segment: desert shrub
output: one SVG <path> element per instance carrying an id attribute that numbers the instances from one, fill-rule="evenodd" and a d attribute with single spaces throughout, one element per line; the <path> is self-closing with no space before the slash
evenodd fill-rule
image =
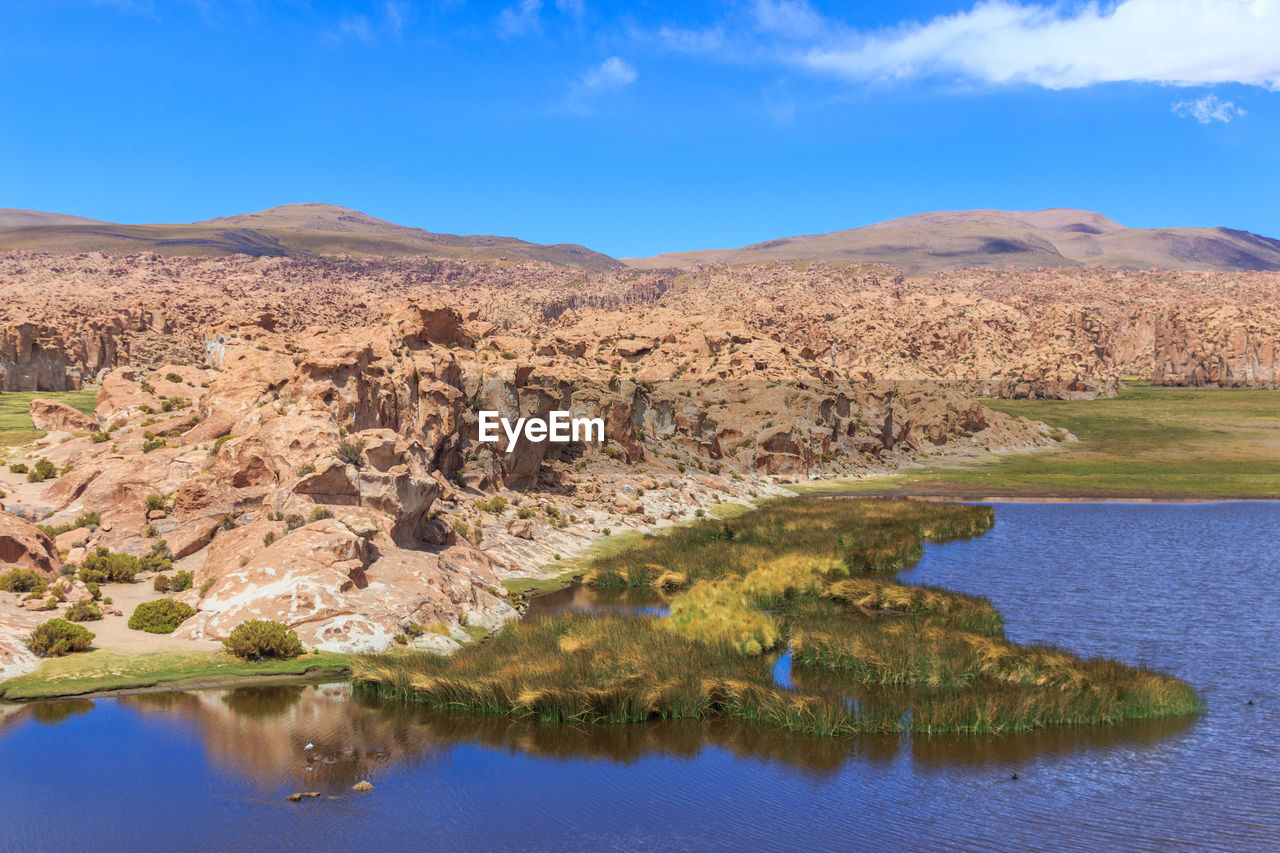
<path id="1" fill-rule="evenodd" d="M 344 439 L 340 440 L 335 451 L 335 456 L 345 464 L 353 465 L 358 468 L 364 464 L 363 450 L 363 446 L 361 442 L 355 439 Z"/>
<path id="2" fill-rule="evenodd" d="M 252 620 L 242 623 L 234 629 L 224 642 L 224 646 L 228 652 L 240 658 L 256 660 L 271 658 L 291 658 L 302 654 L 304 650 L 295 632 L 283 624 L 269 620 Z"/>
<path id="3" fill-rule="evenodd" d="M 58 472 L 56 467 L 48 459 L 40 459 L 35 464 L 33 468 L 27 472 L 27 482 L 39 482 L 56 477 Z"/>
<path id="4" fill-rule="evenodd" d="M 86 581 L 84 585 L 94 601 L 101 600 L 101 593 L 99 585 L 95 582 Z"/>
<path id="5" fill-rule="evenodd" d="M 141 449 L 143 453 L 148 453 L 156 449 L 164 447 L 167 444 L 163 438 L 155 438 L 144 441 Z"/>
<path id="6" fill-rule="evenodd" d="M 56 618 L 47 621 L 36 628 L 29 636 L 26 643 L 30 650 L 41 657 L 63 656 L 70 653 L 84 651 L 90 648 L 95 635 L 86 628 L 63 619 Z"/>
<path id="7" fill-rule="evenodd" d="M 166 374 L 164 378 L 168 381 L 172 383 L 181 383 L 182 379 L 180 375 L 171 372 Z"/>
<path id="8" fill-rule="evenodd" d="M 153 589 L 157 592 L 170 592 L 171 580 L 168 576 L 161 574 L 157 574 L 153 581 Z"/>
<path id="9" fill-rule="evenodd" d="M 475 502 L 475 507 L 480 510 L 491 513 L 495 515 L 501 515 L 504 511 L 508 504 L 507 498 L 500 496 L 495 496 L 487 500 L 479 500 Z"/>
<path id="10" fill-rule="evenodd" d="M 141 569 L 140 561 L 135 557 L 127 553 L 111 552 L 105 547 L 98 547 L 94 552 L 87 555 L 82 563 L 80 575 L 82 581 L 129 583 L 133 582 L 135 576 Z"/>
<path id="11" fill-rule="evenodd" d="M 11 592 L 31 592 L 38 589 L 43 590 L 46 585 L 45 581 L 38 573 L 31 569 L 15 568 L 0 576 L 0 590 Z"/>
<path id="12" fill-rule="evenodd" d="M 93 432 L 90 437 L 93 443 L 103 443 L 109 440 L 110 436 L 107 432 Z"/>
<path id="13" fill-rule="evenodd" d="M 533 510 L 528 507 L 520 507 L 517 511 L 518 518 L 523 519 L 527 519 L 533 516 Z"/>
<path id="14" fill-rule="evenodd" d="M 172 554 L 165 540 L 159 539 L 153 543 L 151 552 L 139 561 L 139 570 L 146 571 L 164 572 L 172 568 Z"/>
<path id="15" fill-rule="evenodd" d="M 310 515 L 310 521 L 317 521 L 332 518 L 334 513 L 326 507 L 320 506 L 316 506 L 312 511 Z"/>
<path id="16" fill-rule="evenodd" d="M 297 468 L 295 472 L 298 477 L 304 477 L 315 472 L 315 467 L 314 463 L 305 463 Z"/>
<path id="17" fill-rule="evenodd" d="M 24 474 L 28 472 L 28 466 L 24 463 L 19 462 L 17 463 L 13 463 L 9 465 L 9 472 L 17 474 Z"/>
<path id="18" fill-rule="evenodd" d="M 427 630 L 420 624 L 410 622 L 404 628 L 404 634 L 411 638 L 416 638 L 422 636 Z"/>
<path id="19" fill-rule="evenodd" d="M 289 514 L 284 518 L 286 533 L 291 532 L 299 528 L 305 524 L 305 520 L 304 517 L 298 514 Z"/>
<path id="20" fill-rule="evenodd" d="M 202 599 L 205 596 L 211 588 L 215 582 L 215 578 L 208 578 L 202 584 L 199 590 L 199 594 Z"/>
<path id="21" fill-rule="evenodd" d="M 276 536 L 274 531 L 268 531 L 263 538 L 263 546 L 269 546 L 275 542 Z"/>
<path id="22" fill-rule="evenodd" d="M 194 577 L 192 572 L 188 570 L 176 572 L 170 580 L 170 591 L 175 592 L 180 592 L 192 588 L 194 581 Z"/>
<path id="23" fill-rule="evenodd" d="M 161 405 L 162 410 L 166 412 L 183 409 L 190 404 L 184 399 L 177 396 L 172 396 L 164 399 Z"/>
<path id="24" fill-rule="evenodd" d="M 158 634 L 172 633 L 181 623 L 196 613 L 195 609 L 186 604 L 170 598 L 164 598 L 139 604 L 128 622 L 128 628 Z"/>
<path id="25" fill-rule="evenodd" d="M 214 440 L 212 447 L 209 453 L 210 456 L 215 456 L 223 445 L 233 437 L 230 435 L 223 435 Z"/>
<path id="26" fill-rule="evenodd" d="M 155 389 L 153 385 L 149 382 L 144 380 L 140 384 L 141 390 L 145 393 L 155 393 Z"/>
<path id="27" fill-rule="evenodd" d="M 166 509 L 166 499 L 164 495 L 158 494 L 149 494 L 145 500 L 145 506 L 147 511 L 162 510 Z"/>
<path id="28" fill-rule="evenodd" d="M 66 619 L 71 622 L 80 622 L 101 620 L 103 618 L 98 606 L 91 601 L 83 600 L 72 603 L 68 608 L 65 615 Z"/>
<path id="29" fill-rule="evenodd" d="M 234 516 L 230 514 L 227 514 L 222 517 L 219 527 L 223 530 L 233 530 L 236 525 Z"/>

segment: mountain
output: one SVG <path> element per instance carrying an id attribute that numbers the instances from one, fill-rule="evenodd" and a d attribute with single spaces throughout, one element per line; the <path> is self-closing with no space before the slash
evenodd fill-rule
<path id="1" fill-rule="evenodd" d="M 617 260 L 575 244 L 540 245 L 508 237 L 442 234 L 391 223 L 345 207 L 307 202 L 187 224 L 119 224 L 44 212 L 0 209 L 0 251 L 18 249 L 59 253 L 98 251 L 126 254 L 151 250 L 166 255 L 211 256 L 236 254 L 298 257 L 342 254 L 387 257 L 424 254 L 478 258 L 530 259 L 591 269 L 603 269 L 621 265 Z"/>
<path id="2" fill-rule="evenodd" d="M 1126 227 L 1098 213 L 1061 208 L 1036 211 L 971 210 L 923 213 L 843 231 L 777 239 L 733 249 L 670 253 L 647 258 L 622 259 L 630 266 L 642 268 L 674 267 L 688 269 L 702 263 L 750 263 L 772 261 L 827 261 L 843 263 L 880 263 L 900 268 L 909 276 L 969 267 L 1112 267 L 1132 269 L 1199 270 L 1280 270 L 1280 241 L 1243 231 L 1221 228 L 1138 229 Z"/>

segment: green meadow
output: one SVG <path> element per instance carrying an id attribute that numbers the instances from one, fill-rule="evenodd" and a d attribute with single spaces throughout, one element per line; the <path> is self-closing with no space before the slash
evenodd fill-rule
<path id="1" fill-rule="evenodd" d="M 1280 498 L 1280 391 L 1251 389 L 1199 389 L 1136 387 L 1123 390 L 1116 398 L 1085 401 L 1031 400 L 983 400 L 988 407 L 1070 430 L 1078 439 L 1043 451 L 1005 454 L 986 461 L 924 467 L 885 477 L 806 484 L 795 488 L 805 494 L 830 493 L 967 497 L 1201 499 L 1230 498 Z"/>

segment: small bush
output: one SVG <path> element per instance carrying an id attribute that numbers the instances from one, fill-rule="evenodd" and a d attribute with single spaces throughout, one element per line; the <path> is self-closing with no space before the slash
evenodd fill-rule
<path id="1" fill-rule="evenodd" d="M 128 622 L 128 628 L 156 634 L 171 634 L 181 623 L 196 613 L 195 609 L 186 604 L 170 598 L 163 598 L 155 601 L 145 602 L 138 605 Z"/>
<path id="2" fill-rule="evenodd" d="M 312 511 L 310 515 L 310 520 L 311 522 L 332 518 L 334 513 L 326 507 L 320 506 L 316 506 Z"/>
<path id="3" fill-rule="evenodd" d="M 172 554 L 164 539 L 159 539 L 154 542 L 150 553 L 138 562 L 140 571 L 164 572 L 172 568 Z"/>
<path id="4" fill-rule="evenodd" d="M 86 589 L 90 594 L 95 602 L 101 599 L 101 592 L 99 586 L 96 582 L 85 582 Z"/>
<path id="5" fill-rule="evenodd" d="M 24 474 L 28 472 L 28 466 L 24 463 L 19 462 L 17 463 L 13 463 L 9 465 L 9 472 L 17 474 Z"/>
<path id="6" fill-rule="evenodd" d="M 275 531 L 268 531 L 263 538 L 263 546 L 269 546 L 275 542 L 276 536 Z"/>
<path id="7" fill-rule="evenodd" d="M 161 409 L 166 412 L 183 409 L 189 405 L 185 399 L 177 396 L 172 396 L 164 399 L 161 405 Z"/>
<path id="8" fill-rule="evenodd" d="M 140 561 L 135 557 L 126 553 L 114 553 L 103 547 L 98 547 L 94 552 L 86 556 L 80 571 L 80 577 L 82 581 L 130 583 L 134 581 L 134 577 L 141 569 Z"/>
<path id="9" fill-rule="evenodd" d="M 182 379 L 180 375 L 170 372 L 165 375 L 166 381 L 173 383 L 181 383 Z"/>
<path id="10" fill-rule="evenodd" d="M 304 650 L 295 632 L 283 624 L 268 620 L 249 620 L 237 626 L 223 643 L 228 652 L 238 657 L 248 660 L 258 660 L 270 658 L 291 658 L 302 654 Z"/>
<path id="11" fill-rule="evenodd" d="M 476 501 L 475 506 L 479 510 L 491 513 L 495 515 L 501 515 L 505 510 L 508 504 L 507 498 L 500 496 L 495 496 L 488 500 L 480 500 Z"/>
<path id="12" fill-rule="evenodd" d="M 534 513 L 532 509 L 528 507 L 520 507 L 517 511 L 517 517 L 521 519 L 527 519 L 533 516 Z"/>
<path id="13" fill-rule="evenodd" d="M 159 574 L 153 579 L 153 591 L 165 593 L 170 591 L 171 580 L 167 575 Z"/>
<path id="14" fill-rule="evenodd" d="M 65 617 L 69 622 L 80 622 L 102 620 L 102 614 L 97 605 L 90 601 L 82 600 L 69 605 Z"/>
<path id="15" fill-rule="evenodd" d="M 93 432 L 90 437 L 93 443 L 103 443 L 109 440 L 110 437 L 108 433 L 104 432 Z"/>
<path id="16" fill-rule="evenodd" d="M 211 588 L 215 582 L 215 578 L 210 578 L 203 582 L 199 590 L 199 594 L 202 599 L 205 596 Z"/>
<path id="17" fill-rule="evenodd" d="M 363 451 L 363 446 L 360 441 L 353 439 L 344 439 L 339 441 L 338 445 L 335 451 L 335 456 L 345 464 L 353 465 L 358 468 L 363 466 L 364 462 Z"/>
<path id="18" fill-rule="evenodd" d="M 46 585 L 45 580 L 38 573 L 31 569 L 15 568 L 0 576 L 0 590 L 4 591 L 21 593 L 34 591 L 38 589 L 43 590 Z"/>
<path id="19" fill-rule="evenodd" d="M 95 635 L 86 628 L 63 619 L 57 618 L 47 621 L 36 628 L 29 636 L 26 643 L 30 650 L 41 657 L 51 657 L 62 656 L 75 652 L 86 651 L 90 648 Z"/>
<path id="20" fill-rule="evenodd" d="M 149 494 L 145 500 L 146 511 L 163 510 L 166 508 L 166 499 L 164 495 L 158 494 Z"/>
<path id="21" fill-rule="evenodd" d="M 57 469 L 48 459 L 41 459 L 35 463 L 35 466 L 27 474 L 27 481 L 39 483 L 57 476 Z"/>
<path id="22" fill-rule="evenodd" d="M 304 477 L 315 472 L 315 467 L 314 463 L 306 463 L 303 465 L 298 467 L 295 472 L 297 477 Z"/>
<path id="23" fill-rule="evenodd" d="M 194 581 L 194 577 L 192 571 L 184 570 L 176 573 L 170 580 L 170 591 L 175 592 L 180 592 L 192 588 Z"/>
<path id="24" fill-rule="evenodd" d="M 232 435 L 224 435 L 219 437 L 215 440 L 209 453 L 210 456 L 216 456 L 223 444 L 224 444 L 231 439 Z"/>
<path id="25" fill-rule="evenodd" d="M 298 514 L 288 514 L 284 520 L 286 533 L 291 532 L 299 528 L 305 524 L 305 520 L 304 517 Z"/>
<path id="26" fill-rule="evenodd" d="M 156 449 L 164 447 L 167 444 L 163 438 L 154 438 L 144 442 L 141 449 L 143 453 L 148 453 Z"/>

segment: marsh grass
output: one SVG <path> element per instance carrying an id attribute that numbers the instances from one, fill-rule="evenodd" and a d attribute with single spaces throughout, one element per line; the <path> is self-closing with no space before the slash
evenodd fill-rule
<path id="1" fill-rule="evenodd" d="M 594 560 L 586 579 L 601 586 L 659 586 L 677 589 L 668 618 L 572 613 L 533 618 L 509 627 L 487 643 L 466 647 L 449 658 L 419 653 L 357 657 L 352 671 L 360 688 L 387 698 L 550 721 L 626 723 L 655 718 L 735 717 L 811 734 L 997 732 L 1192 713 L 1200 706 L 1194 690 L 1176 679 L 1109 660 L 1084 660 L 1054 647 L 1014 645 L 1005 638 L 999 614 L 986 599 L 894 583 L 881 573 L 918 560 L 925 540 L 942 541 L 980 534 L 993 524 L 993 512 L 985 507 L 896 500 L 803 499 L 771 503 L 734 519 L 710 520 L 645 539 Z M 786 644 L 792 649 L 793 687 L 776 685 L 766 652 Z"/>

